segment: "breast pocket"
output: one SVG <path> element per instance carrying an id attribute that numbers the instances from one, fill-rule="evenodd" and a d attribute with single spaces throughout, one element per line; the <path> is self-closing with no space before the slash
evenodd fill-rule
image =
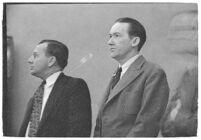
<path id="1" fill-rule="evenodd" d="M 124 107 L 124 112 L 127 114 L 133 115 L 138 113 L 141 107 L 141 96 L 139 92 L 137 91 L 133 92 L 127 92 L 125 95 L 125 99 L 123 109 Z"/>

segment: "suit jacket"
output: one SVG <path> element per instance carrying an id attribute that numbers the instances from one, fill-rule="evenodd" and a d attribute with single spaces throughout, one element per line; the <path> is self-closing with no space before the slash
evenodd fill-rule
<path id="1" fill-rule="evenodd" d="M 66 77 L 62 72 L 56 81 L 46 104 L 38 129 L 37 133 L 37 137 L 89 137 L 91 132 L 91 101 L 88 87 L 84 80 L 67 76 Z M 29 123 L 32 110 L 33 100 L 33 96 L 29 101 L 28 105 L 23 122 L 22 123 L 19 133 L 19 136 L 23 137 L 25 135 L 28 124 Z"/>
<path id="2" fill-rule="evenodd" d="M 150 62 L 146 61 L 144 57 L 140 56 L 135 62 L 133 62 L 126 72 L 114 88 L 112 90 L 110 89 L 111 81 L 106 91 L 106 95 L 101 108 L 98 115 L 95 128 L 94 135 L 96 137 L 154 137 L 158 135 L 159 129 L 159 123 L 162 116 L 166 108 L 168 100 L 169 94 L 169 89 L 165 73 L 159 66 Z"/>

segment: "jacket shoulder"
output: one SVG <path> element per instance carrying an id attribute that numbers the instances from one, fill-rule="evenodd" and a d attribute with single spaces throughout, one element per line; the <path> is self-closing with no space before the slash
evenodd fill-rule
<path id="1" fill-rule="evenodd" d="M 149 75 L 152 74 L 165 74 L 165 72 L 163 68 L 159 65 L 155 63 L 148 61 L 146 61 L 143 66 L 143 70 L 149 74 Z"/>
<path id="2" fill-rule="evenodd" d="M 71 84 L 82 83 L 86 83 L 84 79 L 75 77 L 72 77 L 70 76 L 65 75 L 62 77 L 64 82 L 70 82 Z"/>
<path id="3" fill-rule="evenodd" d="M 79 88 L 89 89 L 88 88 L 88 86 L 85 80 L 81 78 L 73 77 L 65 75 L 62 76 L 63 85 L 69 85 L 65 87 L 70 87 L 74 89 Z"/>

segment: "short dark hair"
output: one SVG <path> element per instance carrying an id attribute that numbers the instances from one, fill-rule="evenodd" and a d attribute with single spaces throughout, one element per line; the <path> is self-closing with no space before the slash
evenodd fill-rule
<path id="1" fill-rule="evenodd" d="M 127 23 L 131 26 L 129 26 L 129 31 L 128 33 L 130 37 L 136 36 L 140 38 L 140 42 L 138 46 L 138 51 L 140 51 L 146 40 L 146 33 L 145 29 L 142 24 L 135 19 L 134 19 L 127 17 L 122 17 L 124 18 L 120 18 L 115 21 L 115 23 L 119 22 L 120 23 Z"/>
<path id="2" fill-rule="evenodd" d="M 68 62 L 68 59 L 69 51 L 66 45 L 58 41 L 54 40 L 50 40 L 46 39 L 47 40 L 43 40 L 38 44 L 47 43 L 47 46 L 46 55 L 51 55 L 56 57 L 56 60 L 58 64 L 62 70 L 64 69 Z"/>

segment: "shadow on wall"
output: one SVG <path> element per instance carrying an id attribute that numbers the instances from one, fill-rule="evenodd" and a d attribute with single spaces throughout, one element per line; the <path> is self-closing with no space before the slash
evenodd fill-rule
<path id="1" fill-rule="evenodd" d="M 172 57 L 173 64 L 169 69 L 173 69 L 172 73 L 167 73 L 169 77 L 169 82 L 173 82 L 177 81 L 178 84 L 173 87 L 170 87 L 170 100 L 164 117 L 161 122 L 161 130 L 162 136 L 167 137 L 193 136 L 197 136 L 197 118 L 198 98 L 197 100 L 198 94 L 198 15 L 197 11 L 191 11 L 180 13 L 173 18 L 170 24 L 169 33 L 167 38 L 171 45 L 168 48 L 171 54 L 170 57 Z M 180 75 L 179 77 L 176 75 Z"/>

